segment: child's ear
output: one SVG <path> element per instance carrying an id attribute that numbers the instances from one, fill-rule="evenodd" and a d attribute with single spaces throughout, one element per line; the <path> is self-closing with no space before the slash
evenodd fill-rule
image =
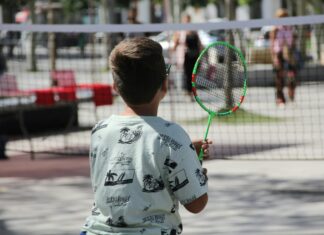
<path id="1" fill-rule="evenodd" d="M 113 84 L 113 89 L 117 92 L 115 93 L 119 94 L 118 88 L 117 87 L 114 81 Z"/>
<path id="2" fill-rule="evenodd" d="M 168 79 L 164 79 L 161 87 L 162 91 L 167 92 L 168 88 Z"/>

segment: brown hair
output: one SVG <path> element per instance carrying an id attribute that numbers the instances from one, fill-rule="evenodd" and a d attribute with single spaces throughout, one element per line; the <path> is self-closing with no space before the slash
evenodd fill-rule
<path id="1" fill-rule="evenodd" d="M 134 105 L 148 103 L 152 100 L 158 89 L 160 89 L 163 81 L 166 77 L 165 62 L 163 57 L 162 48 L 160 44 L 148 38 L 138 37 L 137 38 L 127 39 L 119 43 L 113 50 L 109 58 L 109 62 L 115 84 L 120 95 L 121 95 L 125 102 Z"/>

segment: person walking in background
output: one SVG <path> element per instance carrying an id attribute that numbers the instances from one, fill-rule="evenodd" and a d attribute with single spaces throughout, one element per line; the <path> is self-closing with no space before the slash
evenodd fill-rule
<path id="1" fill-rule="evenodd" d="M 8 158 L 5 153 L 6 145 L 7 141 L 7 137 L 6 136 L 2 131 L 0 127 L 0 160 L 7 160 Z M 1 50 L 0 52 L 0 79 L 2 79 L 2 77 L 5 73 L 7 70 L 7 66 L 6 59 Z M 0 126 L 1 128 L 1 124 Z"/>
<path id="2" fill-rule="evenodd" d="M 201 44 L 198 34 L 196 31 L 189 31 L 191 32 L 187 32 L 185 41 L 186 49 L 184 59 L 184 74 L 185 90 L 187 91 L 188 95 L 192 97 L 192 100 L 194 100 L 192 94 L 191 95 L 192 89 L 192 74 L 195 63 L 199 56 L 202 47 Z"/>
<path id="3" fill-rule="evenodd" d="M 192 70 L 202 48 L 202 45 L 200 41 L 198 33 L 194 31 L 180 31 L 175 34 L 174 39 L 174 48 L 176 59 L 176 63 L 178 70 L 183 71 L 183 75 L 184 87 L 188 94 L 188 95 L 192 97 L 191 93 L 192 89 L 191 82 Z M 182 23 L 191 23 L 191 17 L 187 14 L 182 17 Z"/>
<path id="4" fill-rule="evenodd" d="M 294 101 L 295 97 L 296 81 L 297 67 L 297 63 L 295 55 L 296 49 L 295 36 L 294 31 L 292 26 L 287 26 L 283 25 L 274 27 L 270 35 L 271 48 L 271 52 L 274 72 L 275 74 L 276 98 L 276 104 L 281 107 L 285 105 L 286 99 L 284 93 L 284 87 L 287 83 L 288 91 L 288 96 L 291 101 Z M 276 13 L 276 17 L 280 18 L 289 16 L 286 9 L 278 9 Z"/>
<path id="5" fill-rule="evenodd" d="M 124 101 L 125 108 L 122 113 L 112 115 L 96 124 L 91 133 L 90 156 L 91 180 L 94 193 L 94 203 L 92 211 L 81 231 L 80 235 L 113 234 L 125 235 L 156 234 L 181 234 L 183 228 L 179 211 L 179 202 L 191 213 L 199 213 L 205 208 L 208 198 L 207 170 L 202 168 L 197 155 L 202 147 L 206 158 L 211 141 L 196 140 L 192 142 L 185 130 L 179 125 L 164 119 L 158 116 L 158 108 L 168 89 L 168 73 L 160 44 L 146 37 L 140 38 L 136 37 L 122 41 L 116 46 L 110 55 L 110 62 L 114 83 L 114 87 Z"/>
<path id="6" fill-rule="evenodd" d="M 138 13 L 137 8 L 133 7 L 129 9 L 127 17 L 128 23 L 129 24 L 141 24 L 141 22 L 137 20 Z M 144 32 L 130 32 L 125 34 L 125 38 L 129 38 L 140 37 L 148 36 L 148 33 Z"/>

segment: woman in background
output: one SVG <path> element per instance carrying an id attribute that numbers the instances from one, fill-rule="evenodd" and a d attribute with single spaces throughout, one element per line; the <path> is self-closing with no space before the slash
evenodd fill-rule
<path id="1" fill-rule="evenodd" d="M 279 106 L 284 106 L 286 102 L 285 96 L 283 90 L 285 83 L 287 83 L 288 91 L 288 96 L 292 102 L 295 98 L 296 81 L 297 65 L 296 67 L 297 62 L 294 55 L 295 51 L 295 37 L 294 32 L 292 26 L 287 26 L 283 25 L 281 26 L 276 26 L 273 30 L 270 35 L 271 45 L 271 51 L 274 71 L 275 75 L 276 95 L 276 104 Z M 284 9 L 278 9 L 276 13 L 276 18 L 288 17 L 288 12 Z M 284 81 L 286 77 L 287 81 Z"/>

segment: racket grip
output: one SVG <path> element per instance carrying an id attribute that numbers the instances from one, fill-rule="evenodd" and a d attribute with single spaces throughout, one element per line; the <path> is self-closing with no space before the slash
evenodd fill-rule
<path id="1" fill-rule="evenodd" d="M 198 157 L 199 160 L 201 164 L 202 164 L 204 152 L 202 151 L 204 151 L 202 147 L 201 147 Z"/>

